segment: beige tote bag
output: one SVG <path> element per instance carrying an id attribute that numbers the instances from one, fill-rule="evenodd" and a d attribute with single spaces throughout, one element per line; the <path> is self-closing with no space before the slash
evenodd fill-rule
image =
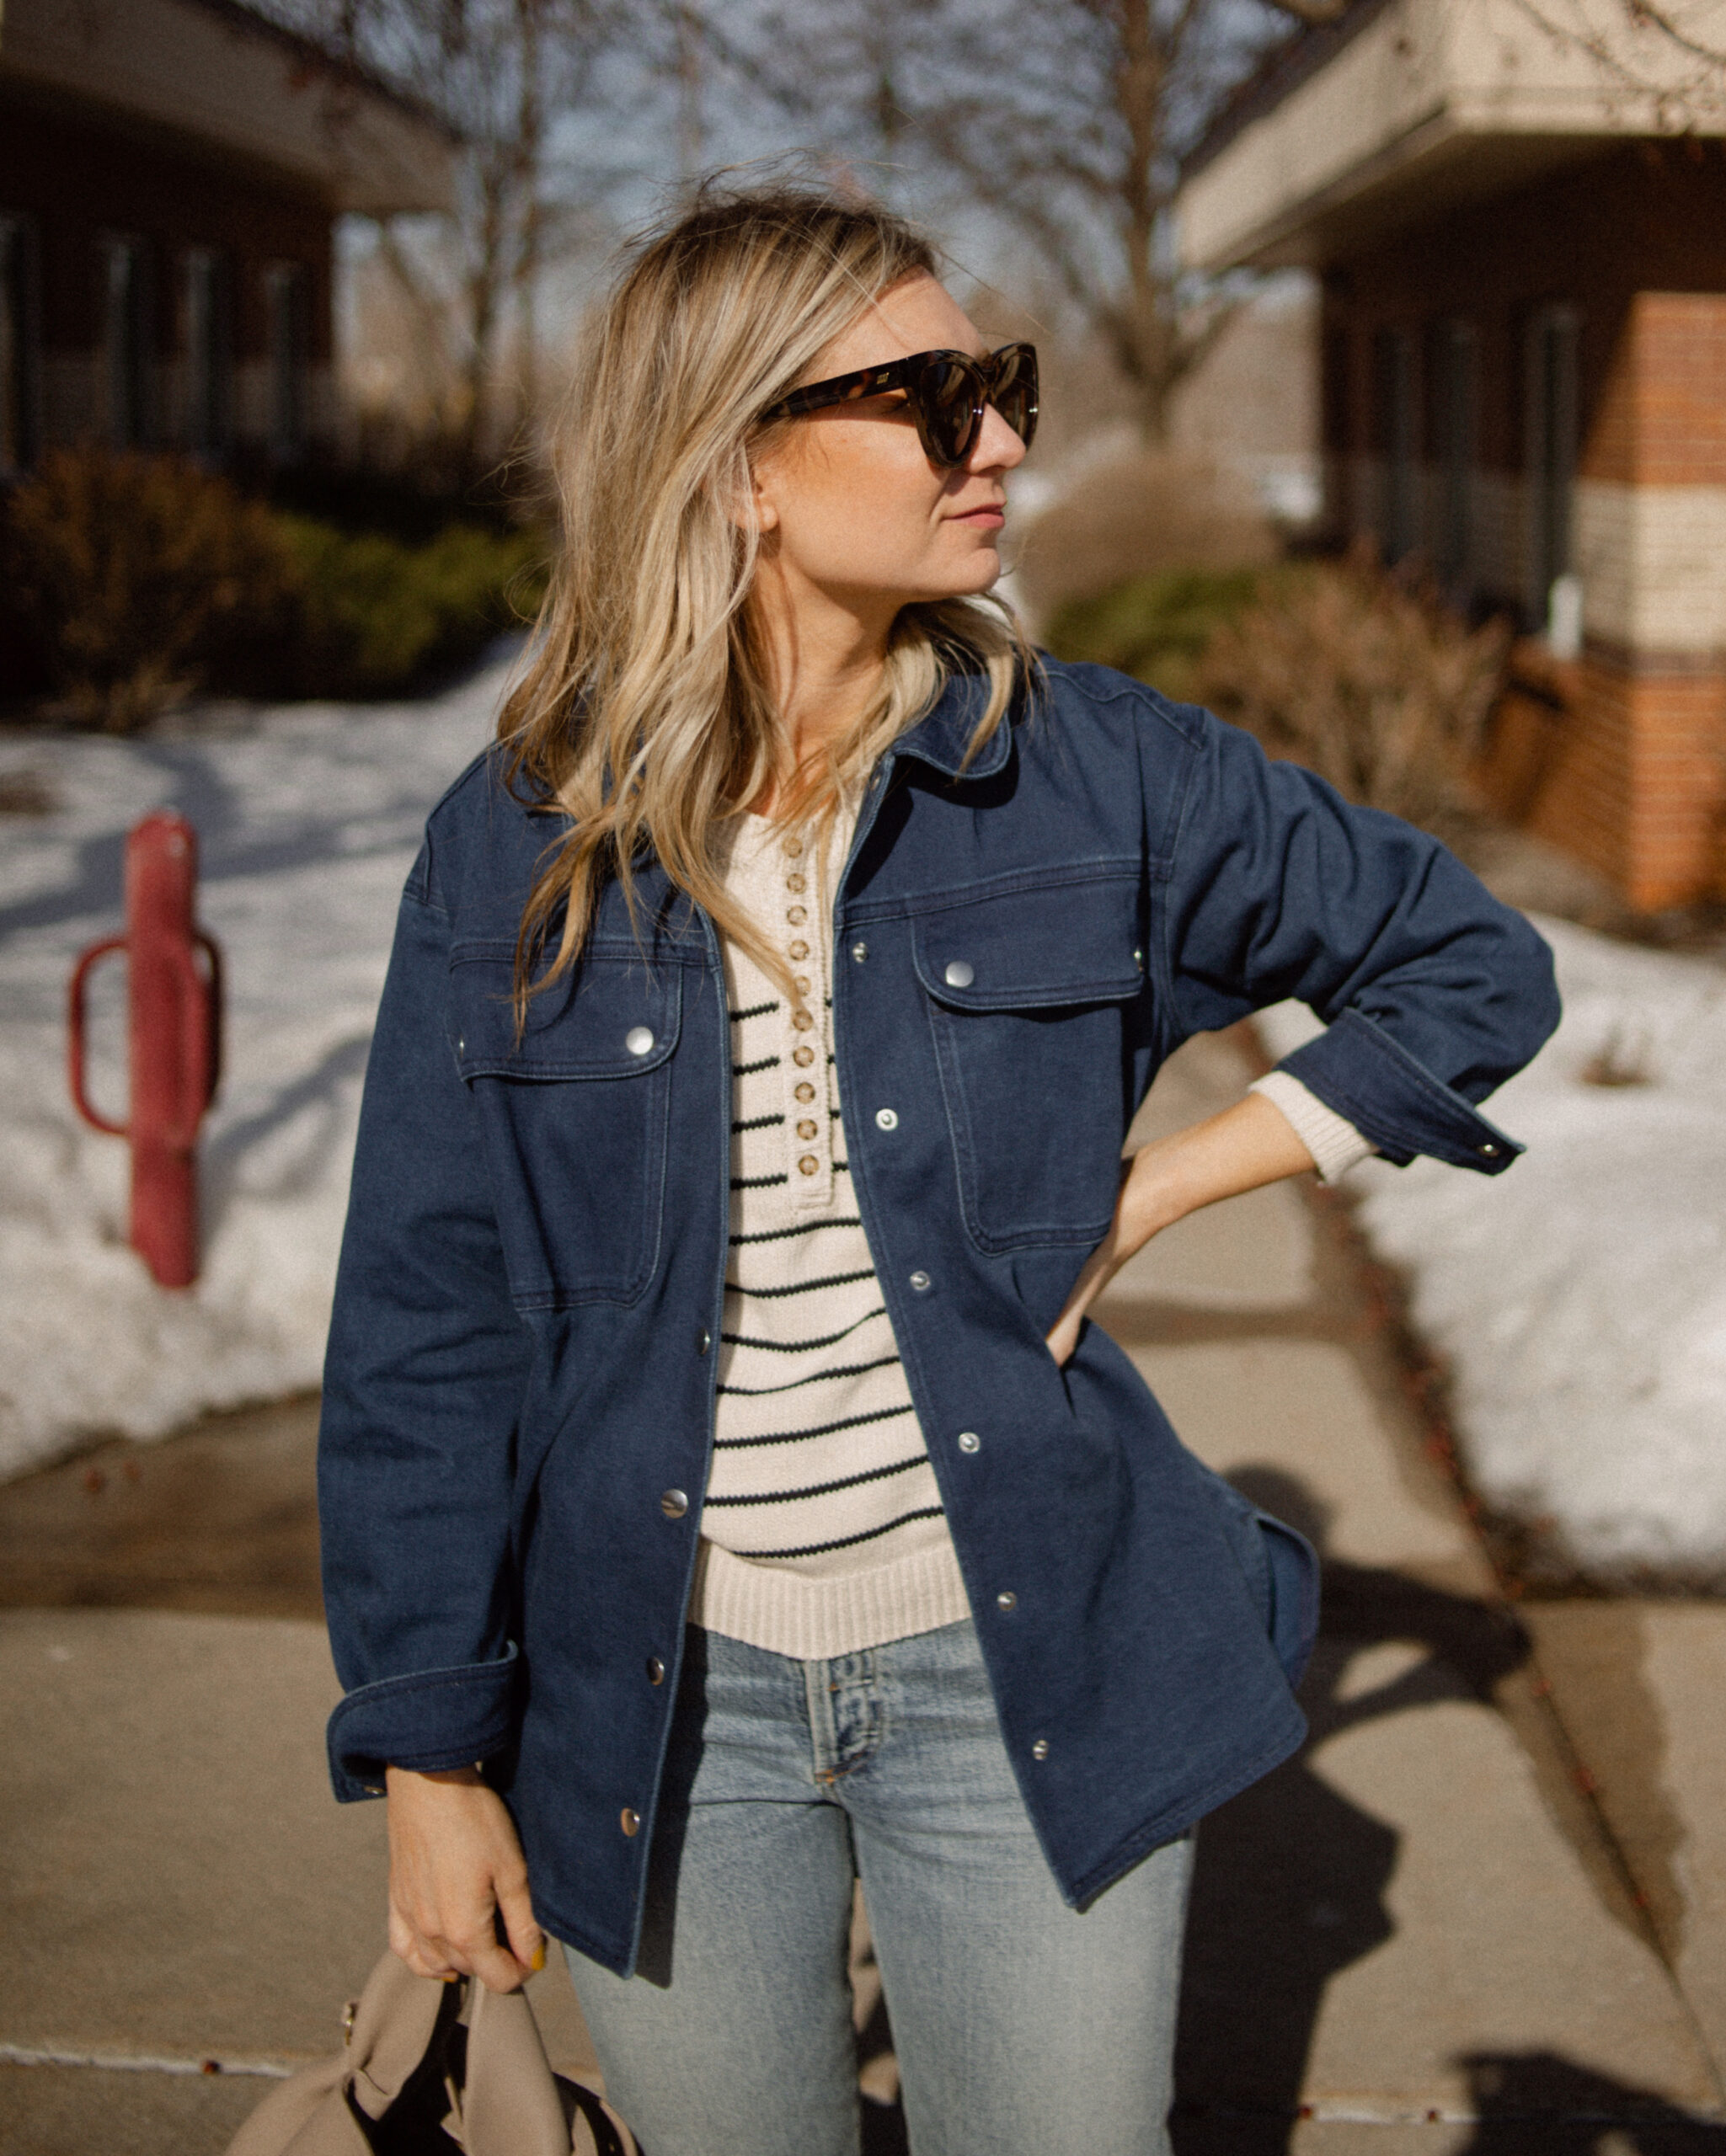
<path id="1" fill-rule="evenodd" d="M 229 2143 L 229 2156 L 639 2156 L 630 2132 L 595 2092 L 552 2072 L 526 1993 L 495 1994 L 472 1978 L 449 1984 L 414 1975 L 393 1953 L 386 1953 L 371 1972 L 361 1998 L 347 2009 L 345 2047 L 336 2057 L 297 2073 L 270 2093 Z"/>

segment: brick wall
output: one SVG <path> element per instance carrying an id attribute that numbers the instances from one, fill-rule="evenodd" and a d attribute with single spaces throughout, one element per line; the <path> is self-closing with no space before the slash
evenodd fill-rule
<path id="1" fill-rule="evenodd" d="M 1412 389 L 1413 467 L 1403 479 L 1421 548 L 1435 559 L 1443 523 L 1442 419 L 1435 357 L 1440 324 L 1467 323 L 1475 355 L 1471 540 L 1455 595 L 1480 607 L 1509 607 L 1531 629 L 1544 625 L 1542 523 L 1552 496 L 1536 430 L 1542 424 L 1530 376 L 1535 324 L 1562 313 L 1574 358 L 1574 457 L 1565 488 L 1568 565 L 1582 578 L 1585 645 L 1577 664 L 1556 666 L 1536 643 L 1523 645 L 1483 774 L 1499 807 L 1607 873 L 1636 906 L 1655 909 L 1726 895 L 1726 146 L 1700 141 L 1621 145 L 1529 187 L 1448 214 L 1326 272 L 1322 339 L 1328 512 L 1337 536 L 1382 535 L 1387 509 L 1384 340 L 1396 337 Z"/>

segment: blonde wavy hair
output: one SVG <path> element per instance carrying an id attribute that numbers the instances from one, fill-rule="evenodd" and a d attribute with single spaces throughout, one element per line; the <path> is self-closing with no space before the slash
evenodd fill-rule
<path id="1" fill-rule="evenodd" d="M 516 1014 L 576 961 L 607 878 L 617 878 L 634 915 L 633 871 L 648 858 L 778 978 L 785 967 L 725 897 L 722 826 L 773 783 L 776 822 L 830 820 L 840 789 L 860 780 L 893 740 L 927 712 L 954 671 L 986 675 L 989 692 L 966 753 L 972 757 L 1000 725 L 1034 659 L 1013 610 L 993 597 L 907 605 L 895 621 L 879 693 L 841 741 L 790 771 L 750 598 L 760 543 L 749 520 L 751 455 L 791 421 L 763 429 L 756 415 L 812 374 L 820 353 L 877 297 L 913 275 L 936 273 L 935 250 L 910 224 L 886 210 L 796 184 L 723 189 L 709 182 L 682 214 L 634 243 L 582 337 L 571 398 L 553 445 L 563 537 L 525 670 L 499 719 L 509 784 L 535 806 L 569 819 L 542 862 L 524 910 L 515 963 Z"/>

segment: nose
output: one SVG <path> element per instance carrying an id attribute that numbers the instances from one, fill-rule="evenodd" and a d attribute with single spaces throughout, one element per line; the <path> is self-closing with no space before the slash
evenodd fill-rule
<path id="1" fill-rule="evenodd" d="M 982 423 L 964 467 L 972 474 L 1011 471 L 1023 462 L 1027 453 L 1027 446 L 992 403 L 985 408 Z"/>

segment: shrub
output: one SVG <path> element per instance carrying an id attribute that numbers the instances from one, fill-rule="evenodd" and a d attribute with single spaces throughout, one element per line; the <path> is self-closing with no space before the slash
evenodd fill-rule
<path id="1" fill-rule="evenodd" d="M 1283 572 L 1237 617 L 1218 627 L 1195 670 L 1199 694 L 1224 716 L 1250 728 L 1272 755 L 1297 760 L 1320 773 L 1348 798 L 1430 827 L 1455 829 L 1474 811 L 1470 771 L 1501 681 L 1511 632 L 1500 621 L 1473 631 L 1427 593 L 1357 555 L 1345 564 L 1312 565 Z"/>
<path id="2" fill-rule="evenodd" d="M 43 636 L 56 687 L 77 716 L 116 731 L 126 731 L 196 686 L 226 631 L 239 618 L 264 619 L 282 606 L 287 566 L 268 514 L 222 479 L 171 457 L 60 450 L 48 454 L 36 474 L 14 489 L 7 507 L 6 567 L 19 605 Z"/>
<path id="3" fill-rule="evenodd" d="M 379 533 L 348 534 L 315 520 L 283 515 L 275 520 L 292 566 L 297 632 L 295 650 L 276 659 L 277 691 L 362 697 L 400 694 L 436 672 L 470 659 L 497 634 L 535 610 L 543 589 L 545 542 L 532 531 L 501 534 L 466 522 L 449 525 L 425 545 L 413 546 Z"/>
<path id="4" fill-rule="evenodd" d="M 1127 581 L 1096 597 L 1071 600 L 1057 611 L 1048 625 L 1045 643 L 1060 659 L 1098 663 L 1134 675 L 1179 700 L 1195 694 L 1196 669 L 1212 638 L 1223 624 L 1236 618 L 1254 598 L 1271 573 L 1248 568 L 1221 569 L 1185 568 Z"/>
<path id="5" fill-rule="evenodd" d="M 495 635 L 533 611 L 543 588 L 545 543 L 538 533 L 452 521 L 420 542 L 377 531 L 355 533 L 247 500 L 227 481 L 173 457 L 88 450 L 55 451 L 9 500 L 3 538 L 12 582 L 48 653 L 56 686 L 77 716 L 124 732 L 200 686 L 262 696 L 382 696 L 408 692 L 480 651 Z"/>

